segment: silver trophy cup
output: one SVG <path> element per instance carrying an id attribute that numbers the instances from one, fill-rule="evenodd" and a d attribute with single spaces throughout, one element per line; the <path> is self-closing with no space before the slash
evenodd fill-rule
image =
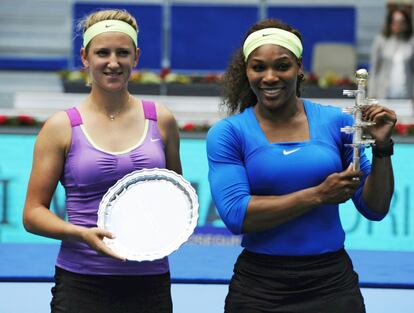
<path id="1" fill-rule="evenodd" d="M 348 134 L 353 134 L 352 140 L 352 144 L 347 144 L 347 146 L 353 146 L 353 169 L 359 171 L 360 169 L 360 149 L 364 147 L 368 147 L 375 142 L 375 140 L 366 138 L 363 135 L 363 128 L 375 124 L 371 122 L 362 122 L 362 108 L 368 105 L 378 104 L 377 100 L 367 98 L 367 87 L 368 73 L 366 69 L 358 69 L 355 74 L 357 86 L 357 90 L 344 90 L 343 94 L 349 97 L 355 97 L 355 102 L 354 106 L 343 108 L 344 113 L 352 114 L 354 118 L 354 124 L 352 125 L 341 128 L 341 131 Z"/>

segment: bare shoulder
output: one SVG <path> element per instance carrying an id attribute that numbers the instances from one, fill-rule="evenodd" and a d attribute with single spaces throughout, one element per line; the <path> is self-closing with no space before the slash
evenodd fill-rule
<path id="1" fill-rule="evenodd" d="M 172 112 L 164 105 L 160 103 L 156 103 L 157 115 L 159 122 L 160 125 L 167 127 L 175 126 L 176 124 L 176 120 Z"/>
<path id="2" fill-rule="evenodd" d="M 166 168 L 174 171 L 177 173 L 182 174 L 182 170 L 179 152 L 180 140 L 178 126 L 174 116 L 172 112 L 162 104 L 157 103 L 156 106 L 157 108 L 158 124 L 163 141 L 165 145 Z"/>
<path id="3" fill-rule="evenodd" d="M 59 111 L 61 112 L 54 113 L 51 117 L 47 119 L 39 133 L 38 140 L 47 140 L 47 141 L 55 144 L 62 145 L 62 147 L 66 147 L 70 143 L 71 139 L 71 128 L 70 121 L 67 115 L 64 111 Z"/>

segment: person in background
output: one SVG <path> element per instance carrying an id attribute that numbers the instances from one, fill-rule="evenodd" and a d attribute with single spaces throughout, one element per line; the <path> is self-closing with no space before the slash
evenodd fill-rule
<path id="1" fill-rule="evenodd" d="M 370 71 L 368 87 L 368 93 L 370 97 L 381 99 L 412 99 L 414 94 L 414 90 L 413 86 L 414 82 L 414 41 L 412 35 L 412 23 L 410 15 L 404 10 L 396 8 L 388 12 L 385 25 L 382 33 L 377 36 L 374 40 L 371 50 Z"/>
<path id="2" fill-rule="evenodd" d="M 343 113 L 339 107 L 325 106 L 300 97 L 300 85 L 303 78 L 301 33 L 279 20 L 269 19 L 255 24 L 248 31 L 243 45 L 234 55 L 224 76 L 224 105 L 231 115 L 216 123 L 207 133 L 207 151 L 209 166 L 209 181 L 214 202 L 226 226 L 235 234 L 242 234 L 242 245 L 244 249 L 237 259 L 225 303 L 225 312 L 249 313 L 270 312 L 288 312 L 361 313 L 366 311 L 358 283 L 358 277 L 344 246 L 345 233 L 340 220 L 338 206 L 351 198 L 360 213 L 370 220 L 378 221 L 385 217 L 389 209 L 394 186 L 391 158 L 393 152 L 392 131 L 396 122 L 396 114 L 379 104 L 363 108 L 363 120 L 376 123 L 366 129 L 375 140 L 372 163 L 362 151 L 360 172 L 353 169 L 353 148 L 346 145 L 352 142 L 352 135 L 341 132 L 341 127 L 353 124 L 352 116 Z"/>
<path id="3" fill-rule="evenodd" d="M 171 288 L 168 258 L 148 262 L 128 261 L 117 255 L 104 244 L 103 238 L 113 238 L 114 234 L 97 227 L 97 215 L 100 201 L 109 188 L 125 175 L 135 170 L 146 168 L 167 168 L 181 174 L 181 164 L 179 154 L 179 136 L 177 124 L 171 112 L 161 104 L 139 99 L 128 93 L 128 82 L 133 68 L 137 65 L 140 53 L 137 42 L 138 27 L 135 18 L 125 10 L 99 10 L 86 17 L 81 23 L 83 30 L 83 47 L 81 51 L 82 62 L 90 77 L 91 91 L 85 100 L 76 107 L 55 114 L 46 122 L 39 134 L 35 144 L 33 164 L 24 208 L 23 221 L 26 230 L 39 235 L 62 240 L 56 263 L 55 284 L 52 290 L 51 312 L 87 312 L 112 313 L 145 312 L 162 313 L 172 312 Z M 59 180 L 65 186 L 68 221 L 61 219 L 49 210 L 52 197 Z"/>

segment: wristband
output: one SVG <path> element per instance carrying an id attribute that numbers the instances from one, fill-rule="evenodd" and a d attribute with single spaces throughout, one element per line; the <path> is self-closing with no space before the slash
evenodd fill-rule
<path id="1" fill-rule="evenodd" d="M 386 157 L 393 155 L 394 151 L 393 146 L 394 148 L 394 143 L 392 139 L 389 140 L 391 141 L 387 144 L 383 145 L 379 145 L 375 144 L 371 145 L 372 147 L 372 152 L 373 156 L 381 158 Z"/>

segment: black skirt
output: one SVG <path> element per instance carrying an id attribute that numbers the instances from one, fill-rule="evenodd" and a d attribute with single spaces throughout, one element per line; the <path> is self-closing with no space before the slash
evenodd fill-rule
<path id="1" fill-rule="evenodd" d="M 172 313 L 170 273 L 156 275 L 134 276 L 92 275 L 84 275 L 70 272 L 56 267 L 55 278 L 55 285 L 52 290 L 51 313 Z"/>
<path id="2" fill-rule="evenodd" d="M 358 283 L 358 275 L 354 272 L 352 263 L 345 249 L 339 251 L 315 256 L 276 256 L 254 253 L 244 250 L 238 258 L 234 268 L 234 274 L 231 280 L 225 303 L 225 313 L 232 313 L 347 313 L 365 313 L 365 307 Z"/>

